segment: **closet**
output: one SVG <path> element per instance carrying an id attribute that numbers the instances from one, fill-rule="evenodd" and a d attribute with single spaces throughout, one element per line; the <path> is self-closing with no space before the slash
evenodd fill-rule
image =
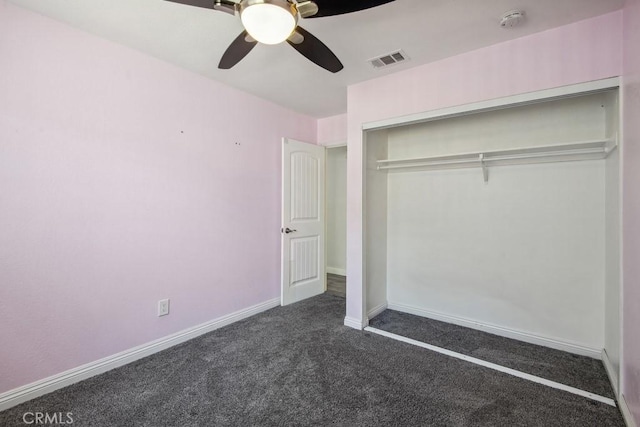
<path id="1" fill-rule="evenodd" d="M 481 329 L 498 334 L 597 358 L 606 348 L 606 364 L 616 384 L 619 358 L 620 266 L 620 157 L 618 89 L 610 89 L 491 109 L 365 131 L 365 285 L 366 307 L 370 318 L 387 308 Z"/>

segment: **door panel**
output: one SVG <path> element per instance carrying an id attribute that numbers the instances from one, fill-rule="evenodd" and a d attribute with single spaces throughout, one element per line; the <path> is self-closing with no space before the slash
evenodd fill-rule
<path id="1" fill-rule="evenodd" d="M 291 259 L 292 261 L 290 273 L 290 286 L 296 286 L 302 284 L 310 280 L 314 280 L 318 278 L 318 269 L 317 262 L 319 250 L 319 239 L 315 236 L 303 238 L 291 238 L 290 242 L 291 246 Z"/>
<path id="2" fill-rule="evenodd" d="M 283 143 L 282 234 L 282 306 L 325 292 L 326 284 L 325 272 L 324 211 L 324 189 L 325 151 L 323 147 L 284 138 Z"/>
<path id="3" fill-rule="evenodd" d="M 319 184 L 318 167 L 318 158 L 312 157 L 309 153 L 299 152 L 295 152 L 290 155 L 291 167 L 291 181 L 295 184 L 291 186 L 291 210 L 290 221 L 293 222 L 307 220 L 318 220 L 320 216 L 319 208 L 318 193 Z"/>

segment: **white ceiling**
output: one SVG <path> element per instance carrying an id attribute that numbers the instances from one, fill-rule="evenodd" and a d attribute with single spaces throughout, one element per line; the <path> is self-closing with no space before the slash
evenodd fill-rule
<path id="1" fill-rule="evenodd" d="M 16 4 L 104 38 L 149 54 L 155 57 L 295 110 L 319 118 L 346 112 L 346 87 L 352 84 L 496 43 L 523 36 L 620 9 L 625 0 L 397 0 L 389 4 L 352 14 L 303 20 L 299 24 L 324 42 L 342 61 L 345 68 L 337 74 L 330 73 L 310 62 L 286 44 L 273 46 L 259 45 L 245 58 L 231 70 L 217 70 L 218 61 L 229 44 L 243 30 L 239 19 L 223 12 L 187 6 L 162 0 L 10 0 Z M 412 60 L 380 70 L 374 70 L 366 60 L 402 48 Z M 501 14 L 512 9 L 526 10 L 526 20 L 523 26 L 505 30 L 498 25 Z"/>

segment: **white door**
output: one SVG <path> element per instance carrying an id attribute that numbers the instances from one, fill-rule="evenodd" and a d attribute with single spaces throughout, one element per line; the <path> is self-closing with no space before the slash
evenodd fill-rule
<path id="1" fill-rule="evenodd" d="M 282 254 L 281 263 L 282 269 L 281 304 L 286 305 L 323 293 L 326 288 L 325 261 L 325 214 L 324 210 L 325 154 L 324 147 L 283 138 L 282 189 Z"/>

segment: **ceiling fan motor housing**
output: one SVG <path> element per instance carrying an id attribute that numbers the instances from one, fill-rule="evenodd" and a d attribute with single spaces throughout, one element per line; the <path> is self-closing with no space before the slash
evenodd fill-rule
<path id="1" fill-rule="evenodd" d="M 264 4 L 271 4 L 279 6 L 283 8 L 289 9 L 293 15 L 297 12 L 296 5 L 295 3 L 288 0 L 241 0 L 239 3 L 240 8 L 240 12 L 241 12 L 248 7 L 253 5 Z"/>

